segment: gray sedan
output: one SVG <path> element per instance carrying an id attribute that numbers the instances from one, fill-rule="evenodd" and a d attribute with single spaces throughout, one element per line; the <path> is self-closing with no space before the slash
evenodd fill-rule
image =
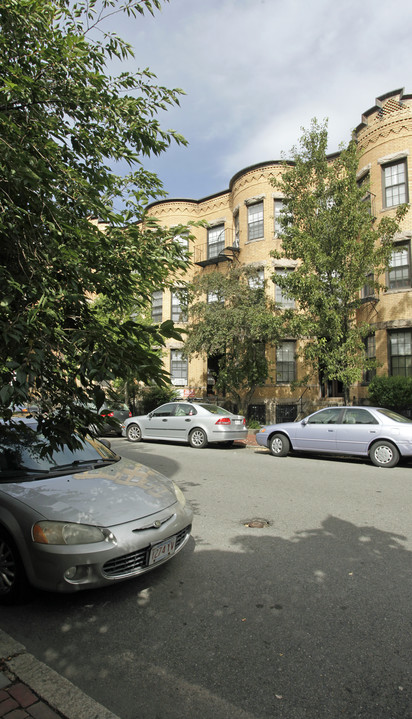
<path id="1" fill-rule="evenodd" d="M 143 440 L 169 440 L 188 443 L 195 448 L 204 448 L 209 443 L 219 442 L 229 446 L 236 440 L 246 439 L 247 431 L 245 418 L 240 415 L 236 415 L 219 406 L 206 403 L 182 402 L 167 402 L 148 414 L 127 419 L 122 426 L 122 433 L 129 441 L 136 442 Z"/>
<path id="2" fill-rule="evenodd" d="M 256 437 L 258 444 L 268 448 L 273 455 L 279 457 L 285 456 L 292 450 L 319 453 L 367 456 L 377 467 L 395 467 L 401 457 L 412 458 L 412 421 L 401 415 L 388 409 L 369 407 L 330 407 L 311 414 L 302 420 L 291 423 L 282 423 L 264 426 Z"/>
<path id="3" fill-rule="evenodd" d="M 51 454 L 43 455 L 44 441 L 30 426 L 23 438 L 3 425 L 0 440 L 0 602 L 10 604 L 19 600 L 27 591 L 28 584 L 51 591 L 69 592 L 116 583 L 149 571 L 170 559 L 185 546 L 190 536 L 193 513 L 178 486 L 164 476 L 141 464 L 121 458 L 96 439 L 85 440 L 79 450 L 71 451 L 66 447 Z"/>

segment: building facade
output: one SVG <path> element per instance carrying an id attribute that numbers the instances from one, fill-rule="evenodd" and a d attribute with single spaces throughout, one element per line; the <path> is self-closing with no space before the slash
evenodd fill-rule
<path id="1" fill-rule="evenodd" d="M 275 190 L 272 181 L 282 173 L 282 161 L 268 161 L 241 170 L 231 179 L 228 189 L 200 200 L 186 199 L 169 199 L 152 203 L 147 210 L 164 226 L 170 227 L 202 220 L 206 226 L 193 228 L 193 264 L 185 279 L 191 279 L 197 272 L 225 271 L 231 262 L 258 267 L 267 284 L 267 289 L 280 307 L 293 307 L 293 299 L 285 296 L 272 278 L 277 273 L 293 272 L 296 262 L 272 259 L 270 252 L 281 249 L 279 214 L 282 208 L 282 195 Z M 362 120 L 354 132 L 362 153 L 359 171 L 359 181 L 369 177 L 372 214 L 378 219 L 385 213 L 393 214 L 399 204 L 410 202 L 409 158 L 412 147 L 412 95 L 398 89 L 377 98 L 374 106 L 362 115 Z M 358 313 L 358 320 L 367 320 L 372 330 L 366 341 L 368 355 L 378 361 L 377 374 L 412 376 L 412 303 L 411 258 L 412 214 L 408 211 L 402 223 L 401 231 L 394 241 L 388 277 L 384 278 L 387 289 L 378 296 L 374 295 L 366 277 L 362 295 L 362 306 Z M 261 422 L 295 416 L 298 411 L 309 410 L 326 402 L 336 403 L 342 401 L 341 387 L 335 381 L 321 387 L 316 378 L 307 386 L 292 390 L 291 383 L 306 374 L 295 358 L 297 346 L 294 338 L 286 338 L 275 348 L 268 348 L 273 370 L 265 386 L 258 389 L 252 401 L 251 411 Z M 170 371 L 172 382 L 183 396 L 205 396 L 213 393 L 213 359 L 208 357 L 185 360 L 178 342 L 170 342 L 165 357 L 165 366 Z M 182 300 L 178 281 L 174 291 L 153 293 L 152 318 L 159 321 L 171 318 L 183 327 L 187 320 L 182 308 Z M 374 373 L 369 373 L 353 390 L 354 401 L 361 402 L 367 399 L 367 386 Z"/>

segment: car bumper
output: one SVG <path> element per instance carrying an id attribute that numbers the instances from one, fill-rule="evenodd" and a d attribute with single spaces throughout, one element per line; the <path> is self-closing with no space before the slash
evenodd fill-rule
<path id="1" fill-rule="evenodd" d="M 262 446 L 267 447 L 268 439 L 269 436 L 267 432 L 258 432 L 256 435 L 256 440 L 258 445 Z"/>
<path id="2" fill-rule="evenodd" d="M 108 528 L 115 537 L 115 541 L 104 541 L 93 544 L 77 546 L 64 546 L 31 544 L 31 559 L 32 571 L 28 572 L 30 581 L 35 586 L 45 590 L 69 593 L 84 589 L 102 587 L 132 578 L 151 570 L 171 559 L 182 549 L 189 540 L 193 515 L 192 511 L 188 506 L 174 505 L 158 514 L 147 518 L 146 528 L 141 528 L 141 520 Z M 159 527 L 152 526 L 157 522 L 161 522 Z"/>

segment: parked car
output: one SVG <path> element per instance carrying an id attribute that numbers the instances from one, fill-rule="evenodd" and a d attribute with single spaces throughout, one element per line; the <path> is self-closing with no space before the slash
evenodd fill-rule
<path id="1" fill-rule="evenodd" d="M 99 411 L 100 416 L 110 418 L 111 421 L 105 423 L 99 432 L 100 435 L 114 434 L 121 437 L 122 431 L 121 424 L 128 418 L 132 416 L 132 413 L 126 404 L 114 401 L 103 404 Z"/>
<path id="2" fill-rule="evenodd" d="M 169 440 L 188 443 L 195 448 L 204 448 L 209 443 L 221 442 L 229 446 L 236 440 L 245 439 L 247 435 L 246 419 L 240 415 L 236 415 L 219 406 L 213 404 L 178 401 L 163 404 L 147 415 L 132 417 L 124 422 L 122 426 L 122 433 L 129 441 L 136 442 L 143 440 Z"/>
<path id="3" fill-rule="evenodd" d="M 397 465 L 401 457 L 412 458 L 412 421 L 401 415 L 388 409 L 369 407 L 352 407 L 330 407 L 316 412 L 299 421 L 264 426 L 256 436 L 258 444 L 268 448 L 273 455 L 279 457 L 285 456 L 291 451 L 298 451 L 347 455 L 369 456 L 373 464 L 379 467 L 393 467 Z"/>
<path id="4" fill-rule="evenodd" d="M 95 437 L 82 440 L 81 448 L 71 451 L 67 446 L 44 455 L 45 441 L 37 432 L 35 423 L 28 422 L 23 436 L 7 425 L 1 426 L 0 447 L 0 603 L 11 604 L 19 600 L 31 585 L 45 590 L 70 592 L 113 584 L 147 572 L 170 559 L 185 546 L 190 536 L 193 513 L 179 487 L 161 474 L 139 463 L 122 458 Z"/>

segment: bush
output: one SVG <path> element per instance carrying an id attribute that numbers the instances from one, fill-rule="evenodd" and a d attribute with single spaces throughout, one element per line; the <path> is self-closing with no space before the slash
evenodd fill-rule
<path id="1" fill-rule="evenodd" d="M 178 392 L 172 387 L 164 387 L 153 386 L 143 389 L 139 398 L 142 413 L 146 414 L 150 412 L 160 405 L 167 402 L 172 401 L 179 398 Z"/>
<path id="2" fill-rule="evenodd" d="M 368 389 L 369 399 L 374 405 L 392 409 L 401 410 L 412 406 L 412 377 L 408 377 L 396 376 L 392 377 L 384 376 L 380 376 L 374 378 L 371 382 Z"/>

